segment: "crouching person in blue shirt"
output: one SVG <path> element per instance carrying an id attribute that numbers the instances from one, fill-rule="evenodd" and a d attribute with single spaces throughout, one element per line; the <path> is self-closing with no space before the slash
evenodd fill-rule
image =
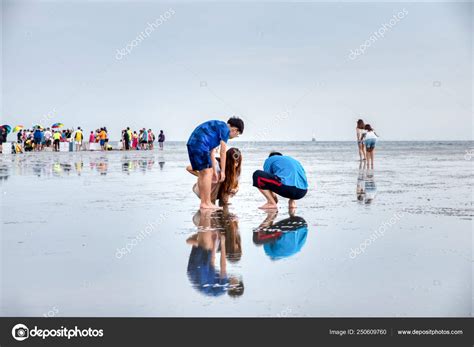
<path id="1" fill-rule="evenodd" d="M 296 208 L 296 201 L 302 198 L 306 195 L 308 187 L 306 175 L 303 167 L 299 161 L 289 156 L 285 156 L 278 152 L 272 152 L 264 163 L 263 170 L 258 170 L 253 173 L 253 186 L 257 187 L 264 196 L 267 201 L 260 209 L 278 209 L 278 200 L 277 195 L 284 197 L 289 199 L 289 208 L 292 209 Z"/>

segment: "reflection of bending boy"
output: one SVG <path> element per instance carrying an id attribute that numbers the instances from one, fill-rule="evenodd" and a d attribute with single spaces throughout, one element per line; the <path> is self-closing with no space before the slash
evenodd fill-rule
<path id="1" fill-rule="evenodd" d="M 214 214 L 209 210 L 203 210 L 197 212 L 194 218 L 195 223 L 199 227 L 200 231 L 188 238 L 187 243 L 193 245 L 189 258 L 188 266 L 187 270 L 188 276 L 194 288 L 206 295 L 213 296 L 220 296 L 226 292 L 231 296 L 238 296 L 243 294 L 243 283 L 239 278 L 232 276 L 227 277 L 226 264 L 226 237 L 224 233 L 221 234 L 218 230 L 222 228 L 222 219 L 218 214 Z M 221 253 L 220 258 L 220 270 L 215 268 L 215 258 L 219 248 Z"/>
<path id="2" fill-rule="evenodd" d="M 278 200 L 276 194 L 289 199 L 289 208 L 292 209 L 296 207 L 296 201 L 302 198 L 306 195 L 308 187 L 306 176 L 304 169 L 300 162 L 289 156 L 285 156 L 278 152 L 272 152 L 266 160 L 264 164 L 263 170 L 258 170 L 253 173 L 253 186 L 257 187 L 267 200 L 267 203 L 260 207 L 262 209 L 277 209 L 277 204 Z"/>
<path id="3" fill-rule="evenodd" d="M 254 229 L 253 240 L 254 244 L 259 245 L 263 245 L 265 253 L 273 260 L 276 260 L 289 257 L 299 252 L 304 245 L 306 241 L 308 229 L 307 222 L 301 217 L 290 215 L 290 217 L 274 223 L 277 213 L 275 212 L 269 212 L 266 219 L 262 223 L 255 231 Z"/>

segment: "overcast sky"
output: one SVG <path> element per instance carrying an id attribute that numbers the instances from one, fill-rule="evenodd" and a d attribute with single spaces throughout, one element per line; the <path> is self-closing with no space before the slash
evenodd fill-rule
<path id="1" fill-rule="evenodd" d="M 185 140 L 196 125 L 208 119 L 226 119 L 233 114 L 246 119 L 246 128 L 242 140 L 310 140 L 313 134 L 320 140 L 352 140 L 355 135 L 355 121 L 360 117 L 372 124 L 382 138 L 388 140 L 472 140 L 472 3 L 420 3 L 416 4 L 390 3 L 221 3 L 49 2 L 3 2 L 2 14 L 3 64 L 2 122 L 12 125 L 23 124 L 27 126 L 38 123 L 46 126 L 57 121 L 89 130 L 105 125 L 109 128 L 113 139 L 118 139 L 122 127 L 164 129 L 168 140 Z M 373 39 L 363 54 L 350 57 L 350 53 L 372 37 L 376 31 L 384 34 Z M 152 22 L 159 23 L 154 30 L 131 44 Z M 400 12 L 406 14 L 390 27 L 390 20 Z"/>

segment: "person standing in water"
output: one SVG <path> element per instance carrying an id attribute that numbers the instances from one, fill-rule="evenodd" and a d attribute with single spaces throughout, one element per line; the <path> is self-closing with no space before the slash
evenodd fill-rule
<path id="1" fill-rule="evenodd" d="M 187 145 L 188 153 L 192 170 L 197 172 L 198 176 L 198 185 L 201 199 L 200 208 L 205 209 L 214 209 L 218 208 L 211 200 L 211 186 L 213 181 L 225 182 L 226 163 L 227 141 L 230 139 L 236 138 L 243 133 L 244 127 L 244 123 L 239 117 L 232 117 L 226 122 L 215 120 L 211 120 L 203 123 L 196 127 L 190 136 Z M 220 174 L 217 173 L 217 166 L 215 156 L 215 151 L 220 146 Z"/>
<path id="2" fill-rule="evenodd" d="M 165 136 L 163 130 L 160 130 L 160 133 L 158 137 L 159 149 L 162 150 L 163 150 L 164 146 Z"/>
<path id="3" fill-rule="evenodd" d="M 374 130 L 371 126 L 370 124 L 366 124 L 365 127 L 366 132 L 363 136 L 363 139 L 366 150 L 367 156 L 367 168 L 369 169 L 373 169 L 374 167 L 374 157 L 375 147 L 378 137 Z"/>
<path id="4" fill-rule="evenodd" d="M 296 209 L 296 201 L 302 198 L 306 195 L 308 188 L 307 180 L 304 168 L 299 161 L 289 156 L 285 156 L 278 152 L 271 152 L 264 163 L 263 170 L 258 170 L 253 173 L 253 186 L 257 187 L 267 200 L 267 203 L 260 207 L 260 209 L 277 209 L 278 200 L 276 194 L 289 199 L 289 209 Z"/>
<path id="5" fill-rule="evenodd" d="M 80 126 L 78 128 L 75 133 L 74 138 L 75 143 L 76 147 L 76 151 L 80 151 L 82 148 L 83 136 L 84 138 L 83 133 Z"/>
<path id="6" fill-rule="evenodd" d="M 53 137 L 53 147 L 54 151 L 59 152 L 60 148 L 60 144 L 61 134 L 58 130 L 54 132 Z"/>
<path id="7" fill-rule="evenodd" d="M 357 122 L 356 131 L 359 154 L 360 161 L 365 160 L 366 160 L 366 152 L 364 143 L 363 139 L 363 135 L 366 133 L 364 121 L 360 118 Z"/>

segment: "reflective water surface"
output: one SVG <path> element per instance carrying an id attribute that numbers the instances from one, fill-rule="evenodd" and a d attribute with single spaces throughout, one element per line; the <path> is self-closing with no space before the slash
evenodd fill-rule
<path id="1" fill-rule="evenodd" d="M 52 312 L 59 316 L 471 316 L 471 249 L 473 164 L 464 156 L 474 145 L 468 142 L 450 143 L 380 143 L 376 153 L 375 170 L 369 170 L 357 161 L 357 146 L 352 143 L 256 143 L 233 142 L 244 153 L 239 192 L 225 209 L 216 212 L 198 211 L 198 201 L 191 189 L 196 179 L 184 170 L 188 160 L 184 143 L 168 143 L 164 151 L 53 153 L 4 154 L 0 159 L 0 185 L 2 193 L 1 296 L 0 314 L 4 316 L 42 316 Z M 261 168 L 269 150 L 278 150 L 301 160 L 307 172 L 310 190 L 295 210 L 289 211 L 283 198 L 278 212 L 266 212 L 256 209 L 265 201 L 251 185 L 251 172 Z"/>

